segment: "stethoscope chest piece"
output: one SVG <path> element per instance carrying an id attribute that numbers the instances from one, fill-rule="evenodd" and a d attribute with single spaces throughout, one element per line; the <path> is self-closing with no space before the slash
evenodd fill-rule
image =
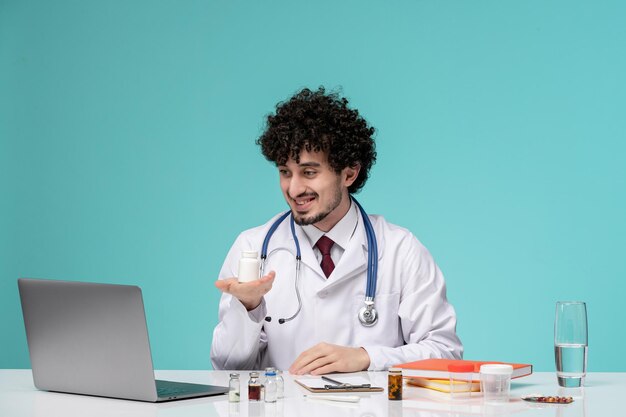
<path id="1" fill-rule="evenodd" d="M 368 327 L 374 326 L 378 320 L 378 313 L 374 305 L 374 301 L 366 299 L 365 304 L 359 311 L 358 316 L 359 320 L 363 326 Z"/>

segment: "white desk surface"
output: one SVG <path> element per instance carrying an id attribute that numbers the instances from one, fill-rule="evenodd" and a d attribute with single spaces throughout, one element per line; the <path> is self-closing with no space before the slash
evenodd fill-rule
<path id="1" fill-rule="evenodd" d="M 387 392 L 358 394 L 362 399 L 357 403 L 344 403 L 304 399 L 306 391 L 294 383 L 291 375 L 285 375 L 285 398 L 273 404 L 247 402 L 247 390 L 243 389 L 248 377 L 248 371 L 241 372 L 242 400 L 239 404 L 229 404 L 225 395 L 157 404 L 38 391 L 33 387 L 31 370 L 0 370 L 0 417 L 40 416 L 53 417 L 97 417 L 101 416 L 166 417 L 296 417 L 300 416 L 331 417 L 339 416 L 368 417 L 493 416 L 521 416 L 591 417 L 618 414 L 620 409 L 624 409 L 622 395 L 626 395 L 626 373 L 588 373 L 584 388 L 565 391 L 557 386 L 555 372 L 542 372 L 512 381 L 511 402 L 501 406 L 483 405 L 480 397 L 464 401 L 452 401 L 447 394 L 419 388 L 404 386 L 404 401 L 387 401 Z M 228 386 L 228 371 L 156 371 L 156 378 Z M 567 405 L 540 405 L 523 401 L 518 397 L 532 393 L 573 396 L 576 401 Z M 369 378 L 374 385 L 386 387 L 387 381 L 386 372 L 364 372 L 358 374 Z"/>

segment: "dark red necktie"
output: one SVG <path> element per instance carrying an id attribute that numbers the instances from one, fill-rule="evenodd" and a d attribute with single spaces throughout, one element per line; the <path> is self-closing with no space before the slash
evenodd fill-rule
<path id="1" fill-rule="evenodd" d="M 331 239 L 326 236 L 323 236 L 317 241 L 316 246 L 320 251 L 322 255 L 321 268 L 327 278 L 328 278 L 334 269 L 335 265 L 330 255 L 330 250 L 334 243 Z"/>

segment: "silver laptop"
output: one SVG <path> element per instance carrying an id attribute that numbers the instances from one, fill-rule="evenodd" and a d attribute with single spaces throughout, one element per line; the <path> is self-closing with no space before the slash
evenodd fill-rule
<path id="1" fill-rule="evenodd" d="M 21 278 L 18 283 L 35 387 L 42 390 L 155 402 L 223 394 L 229 390 L 225 387 L 155 380 L 141 290 L 136 286 L 74 282 Z"/>

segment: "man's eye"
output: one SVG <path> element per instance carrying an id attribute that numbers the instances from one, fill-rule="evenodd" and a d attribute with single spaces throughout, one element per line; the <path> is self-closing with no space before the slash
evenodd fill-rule
<path id="1" fill-rule="evenodd" d="M 289 171 L 284 169 L 280 169 L 282 170 L 279 170 L 279 175 L 285 177 L 289 176 Z"/>
<path id="2" fill-rule="evenodd" d="M 316 171 L 312 171 L 306 170 L 308 171 L 304 171 L 304 175 L 308 177 L 311 177 L 315 175 L 316 173 Z"/>

